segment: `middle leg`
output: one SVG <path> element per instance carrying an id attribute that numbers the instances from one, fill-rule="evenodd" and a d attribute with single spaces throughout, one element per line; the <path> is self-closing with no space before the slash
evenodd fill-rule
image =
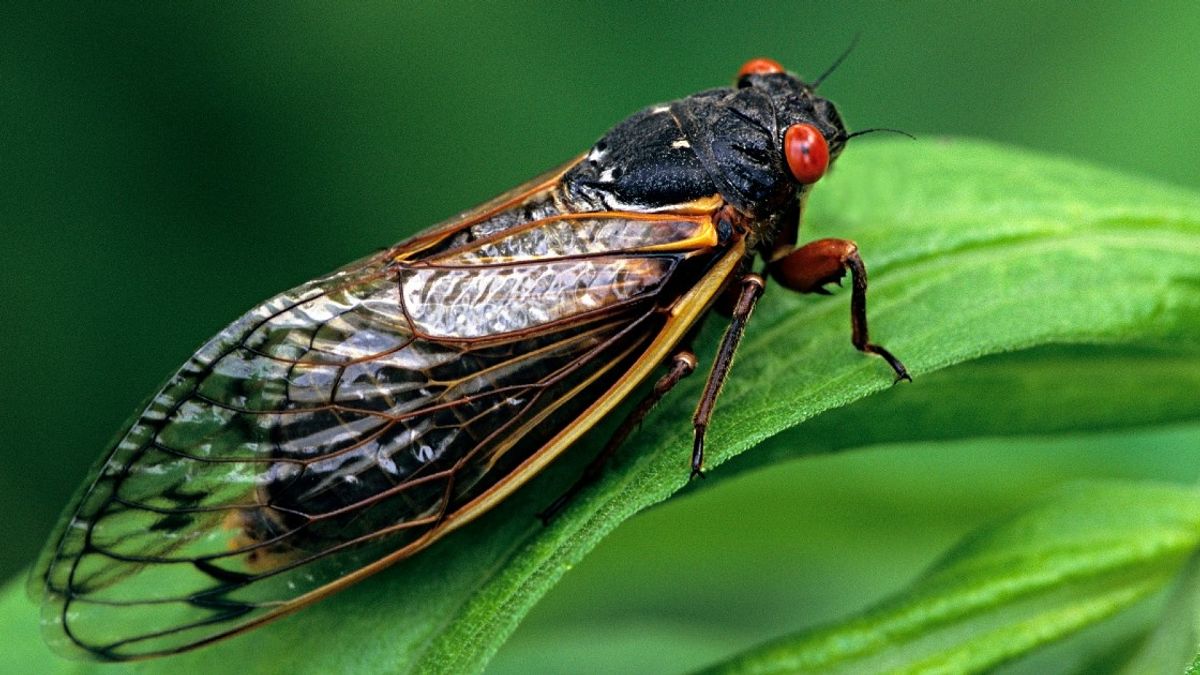
<path id="1" fill-rule="evenodd" d="M 733 310 L 730 324 L 724 336 L 693 418 L 694 430 L 694 444 L 691 462 L 691 476 L 703 478 L 704 448 L 705 434 L 713 413 L 716 400 L 728 376 L 735 353 L 744 333 L 747 321 L 764 290 L 764 279 L 757 274 L 750 273 L 743 276 L 740 281 L 741 290 Z"/>
<path id="2" fill-rule="evenodd" d="M 597 456 L 593 458 L 577 481 L 545 509 L 536 515 L 547 525 L 570 501 L 573 497 L 601 476 L 608 462 L 616 451 L 662 398 L 683 379 L 694 371 L 698 361 L 691 351 L 683 350 L 673 356 L 670 370 L 657 381 L 653 388 L 638 405 L 622 422 Z"/>

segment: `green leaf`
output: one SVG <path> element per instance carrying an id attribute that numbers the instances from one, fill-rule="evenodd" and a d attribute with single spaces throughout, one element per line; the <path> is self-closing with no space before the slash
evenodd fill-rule
<path id="1" fill-rule="evenodd" d="M 1200 490 L 1170 485 L 1092 484 L 1066 489 L 1032 510 L 968 539 L 901 595 L 856 619 L 771 643 L 706 672 L 717 674 L 752 674 L 816 672 L 963 673 L 984 671 L 1105 618 L 1165 586 L 1200 542 Z"/>
<path id="2" fill-rule="evenodd" d="M 976 359 L 965 366 L 930 373 L 916 386 L 896 386 L 884 395 L 868 397 L 851 406 L 830 410 L 794 428 L 784 430 L 752 451 L 733 458 L 722 471 L 722 477 L 796 457 L 799 448 L 806 453 L 829 452 L 872 445 L 918 440 L 949 440 L 974 437 L 1092 432 L 1200 419 L 1195 393 L 1200 390 L 1200 361 L 1195 350 L 1184 344 L 1152 346 L 1144 342 L 1124 345 L 1051 345 Z"/>
<path id="3" fill-rule="evenodd" d="M 518 675 L 533 672 L 644 673 L 687 672 L 719 662 L 773 638 L 848 619 L 908 585 L 968 533 L 1041 502 L 1049 491 L 1080 481 L 1153 481 L 1191 484 L 1200 469 L 1200 422 L 1160 427 L 1025 437 L 984 437 L 941 442 L 888 443 L 851 452 L 784 463 L 645 512 L 616 530 L 534 608 L 489 664 L 486 673 Z M 1012 670 L 1036 675 L 1113 672 L 1138 649 L 1141 640 L 1162 614 L 1161 593 L 1071 638 L 1037 650 Z M 969 374 L 976 365 L 966 364 L 945 372 Z M 1107 667 L 1081 668 L 1098 661 Z"/>
<path id="4" fill-rule="evenodd" d="M 852 147 L 813 197 L 804 235 L 857 238 L 872 275 L 869 308 L 874 338 L 902 357 L 918 377 L 915 384 L 892 387 L 889 370 L 878 360 L 855 353 L 849 344 L 848 297 L 797 297 L 772 287 L 753 320 L 710 431 L 709 488 L 738 469 L 818 451 L 853 447 L 880 440 L 1073 429 L 1151 423 L 1196 417 L 1196 404 L 1186 395 L 1200 380 L 1200 197 L 1067 161 L 967 141 L 871 142 Z M 485 517 L 408 561 L 289 618 L 210 648 L 147 664 L 145 670 L 218 669 L 231 663 L 250 671 L 337 672 L 355 671 L 466 672 L 478 671 L 546 591 L 620 522 L 686 486 L 690 434 L 688 420 L 703 378 L 694 376 L 669 398 L 620 454 L 612 470 L 547 529 L 532 516 L 570 483 L 595 447 L 594 438 Z M 926 378 L 935 370 L 982 356 L 1040 345 L 1099 345 L 1093 359 L 1069 350 L 1006 359 L 980 380 L 957 383 L 953 371 Z M 36 611 L 10 586 L 0 605 L 0 623 L 8 634 L 26 634 L 35 620 Z M 819 414 L 865 399 L 862 404 L 814 419 L 801 438 L 790 433 L 725 468 L 726 460 Z M 1082 384 L 1089 364 L 1122 363 L 1090 373 L 1103 387 L 1072 385 L 1061 391 L 1049 373 L 1075 373 Z M 19 661 L 28 670 L 43 671 L 64 663 L 31 646 Z M 1117 606 L 1125 597 L 1088 595 L 1079 613 Z M 709 355 L 720 327 L 712 321 L 699 345 Z M 1014 388 L 1002 394 L 990 389 L 997 381 Z M 995 404 L 996 417 L 974 404 Z"/>
<path id="5" fill-rule="evenodd" d="M 1195 651 L 1200 642 L 1200 609 L 1196 606 L 1200 598 L 1200 559 L 1194 553 L 1186 568 L 1176 581 L 1170 600 L 1157 626 L 1142 642 L 1139 649 L 1124 664 L 1120 672 L 1126 675 L 1148 675 L 1181 672 L 1190 664 Z"/>

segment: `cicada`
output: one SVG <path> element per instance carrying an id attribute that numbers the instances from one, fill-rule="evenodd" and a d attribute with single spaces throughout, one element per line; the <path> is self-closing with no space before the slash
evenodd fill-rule
<path id="1" fill-rule="evenodd" d="M 368 258 L 269 299 L 242 316 L 201 347 L 146 404 L 99 463 L 61 520 L 33 573 L 31 588 L 44 597 L 44 623 L 51 643 L 67 652 L 112 661 L 175 653 L 218 640 L 281 616 L 417 552 L 491 508 L 545 467 L 623 400 L 642 396 L 575 489 L 584 485 L 651 407 L 697 366 L 691 343 L 703 318 L 714 309 L 729 320 L 695 413 L 690 472 L 701 476 L 705 432 L 742 334 L 768 279 L 794 292 L 819 292 L 851 272 L 852 344 L 887 361 L 897 379 L 909 377 L 901 362 L 867 337 L 865 268 L 854 243 L 831 238 L 796 246 L 805 198 L 852 138 L 832 102 L 814 93 L 823 76 L 808 84 L 769 59 L 754 59 L 741 68 L 734 87 L 714 89 L 642 110 L 615 126 L 575 161 Z M 550 501 L 547 518 L 565 502 Z"/>

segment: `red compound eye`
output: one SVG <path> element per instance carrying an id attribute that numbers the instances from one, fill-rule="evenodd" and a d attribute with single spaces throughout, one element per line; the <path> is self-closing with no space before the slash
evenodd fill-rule
<path id="1" fill-rule="evenodd" d="M 780 73 L 785 72 L 783 65 L 772 59 L 760 57 L 749 60 L 740 69 L 737 76 L 737 81 L 749 75 L 760 75 Z"/>
<path id="2" fill-rule="evenodd" d="M 784 151 L 787 163 L 794 178 L 801 184 L 811 184 L 817 182 L 824 174 L 829 164 L 829 150 L 825 138 L 817 128 L 809 124 L 800 123 L 791 126 L 785 131 L 784 144 Z"/>

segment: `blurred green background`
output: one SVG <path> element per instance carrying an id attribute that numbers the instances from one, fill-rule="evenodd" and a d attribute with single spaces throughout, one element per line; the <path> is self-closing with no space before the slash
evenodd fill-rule
<path id="1" fill-rule="evenodd" d="M 1075 157 L 1199 189 L 1200 3 L 855 4 L 776 2 L 734 9 L 697 3 L 338 5 L 33 5 L 0 9 L 0 203 L 2 291 L 0 575 L 16 575 L 31 561 L 66 499 L 127 416 L 193 348 L 257 301 L 465 209 L 581 151 L 609 126 L 645 105 L 728 83 L 745 58 L 767 54 L 803 75 L 815 76 L 861 32 L 859 49 L 822 88 L 839 105 L 851 128 L 886 126 L 906 129 L 928 143 L 940 135 L 968 135 Z M 498 673 L 536 665 L 567 667 L 586 648 L 615 671 L 699 662 L 820 620 L 845 615 L 904 583 L 961 534 L 1034 497 L 1047 486 L 1085 476 L 1150 476 L 1192 481 L 1200 469 L 1195 426 L 1186 425 L 1115 436 L 888 447 L 788 463 L 676 500 L 629 523 L 608 540 L 537 608 L 493 665 Z M 588 638 L 596 625 L 608 629 L 601 644 Z"/>

